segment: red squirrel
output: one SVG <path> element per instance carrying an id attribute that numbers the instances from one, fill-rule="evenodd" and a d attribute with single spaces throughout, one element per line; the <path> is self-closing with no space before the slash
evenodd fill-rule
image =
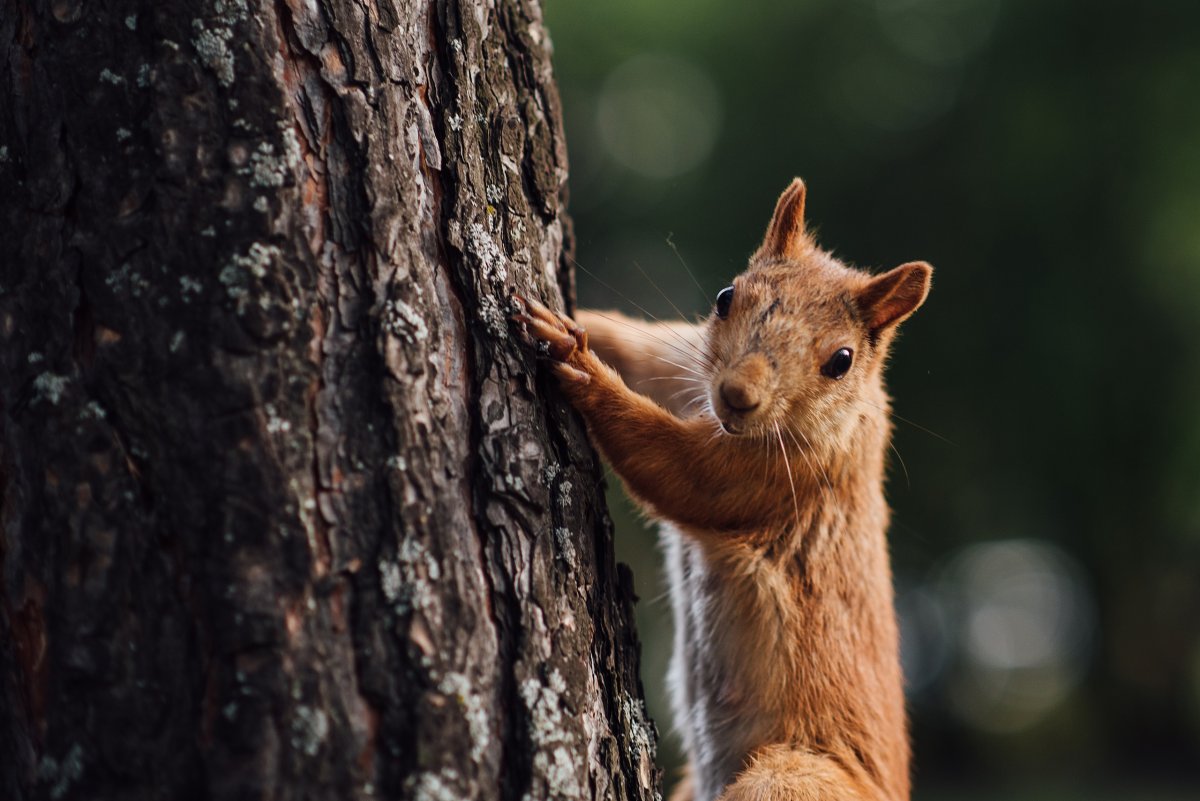
<path id="1" fill-rule="evenodd" d="M 890 516 L 882 487 L 891 426 L 882 370 L 898 325 L 924 303 L 933 271 L 925 262 L 908 263 L 877 276 L 849 268 L 818 247 L 804 224 L 805 185 L 797 178 L 780 197 L 763 242 L 742 274 L 717 295 L 714 311 L 703 324 L 638 322 L 615 313 L 579 312 L 577 322 L 529 299 L 517 317 L 548 357 L 564 394 L 583 417 L 595 443 L 634 498 L 662 523 L 675 627 L 675 647 L 670 674 L 674 711 L 690 763 L 671 801 L 906 800 L 910 796 L 909 747 L 886 533 Z M 675 396 L 694 385 L 704 407 L 691 415 Z"/>

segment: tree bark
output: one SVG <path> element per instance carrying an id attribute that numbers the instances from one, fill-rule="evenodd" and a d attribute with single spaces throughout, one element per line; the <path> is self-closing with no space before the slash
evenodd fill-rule
<path id="1" fill-rule="evenodd" d="M 0 0 L 0 588 L 0 797 L 8 799 L 373 798 L 654 798 L 654 730 L 643 712 L 628 572 L 615 566 L 598 464 L 583 431 L 507 321 L 511 293 L 568 297 L 565 143 L 537 0 L 398 3 L 391 0 L 238 0 L 105 2 Z"/>

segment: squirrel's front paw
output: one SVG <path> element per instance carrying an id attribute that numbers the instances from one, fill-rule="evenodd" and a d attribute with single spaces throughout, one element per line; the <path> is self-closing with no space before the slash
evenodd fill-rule
<path id="1" fill-rule="evenodd" d="M 577 383 L 587 383 L 591 378 L 585 367 L 583 356 L 588 353 L 587 331 L 565 314 L 556 313 L 536 300 L 517 296 L 516 300 L 524 307 L 525 312 L 513 314 L 513 319 L 524 324 L 538 346 L 539 352 L 553 360 L 555 371 L 562 380 Z"/>

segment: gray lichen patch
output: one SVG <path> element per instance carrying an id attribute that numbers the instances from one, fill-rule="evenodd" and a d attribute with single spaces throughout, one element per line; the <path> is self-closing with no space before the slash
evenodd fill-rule
<path id="1" fill-rule="evenodd" d="M 559 557 L 566 563 L 569 568 L 577 568 L 578 558 L 571 533 L 567 528 L 561 527 L 554 528 L 555 543 Z"/>
<path id="2" fill-rule="evenodd" d="M 194 32 L 192 44 L 201 60 L 207 67 L 213 71 L 222 86 L 229 87 L 234 83 L 235 67 L 234 55 L 228 46 L 233 34 L 229 28 L 223 27 L 206 28 L 203 20 L 195 19 L 192 24 Z"/>
<path id="3" fill-rule="evenodd" d="M 418 565 L 422 565 L 425 575 L 432 581 L 438 581 L 441 577 L 441 568 L 439 563 L 430 551 L 418 540 L 410 537 L 403 541 L 400 551 L 401 562 L 414 568 Z"/>
<path id="4" fill-rule="evenodd" d="M 428 329 L 421 314 L 402 300 L 396 299 L 385 302 L 384 326 L 387 331 L 393 335 L 399 337 L 412 344 L 425 340 L 428 336 Z"/>
<path id="5" fill-rule="evenodd" d="M 582 798 L 583 794 L 577 775 L 579 769 L 578 758 L 564 746 L 557 746 L 550 753 L 540 752 L 534 757 L 534 768 L 545 776 L 551 797 Z"/>
<path id="6" fill-rule="evenodd" d="M 69 376 L 46 372 L 37 376 L 33 383 L 35 394 L 35 401 L 44 400 L 54 405 L 58 405 L 62 399 L 70 382 Z"/>
<path id="7" fill-rule="evenodd" d="M 295 127 L 289 121 L 281 120 L 279 126 L 283 141 L 283 155 L 288 165 L 293 169 L 299 167 L 302 162 L 302 151 Z"/>
<path id="8" fill-rule="evenodd" d="M 479 320 L 484 323 L 490 335 L 499 340 L 508 338 L 508 324 L 507 317 L 498 293 L 508 282 L 507 260 L 504 251 L 482 222 L 476 222 L 465 225 L 456 219 L 448 223 L 449 241 L 464 253 L 474 257 L 480 266 L 479 273 L 486 283 L 481 291 L 476 312 Z"/>
<path id="9" fill-rule="evenodd" d="M 282 252 L 275 246 L 256 242 L 251 245 L 246 254 L 234 254 L 222 270 L 218 277 L 230 298 L 238 302 L 238 311 L 242 311 L 249 297 L 251 279 L 261 279 L 266 277 L 273 261 L 282 257 Z"/>
<path id="10" fill-rule="evenodd" d="M 583 774 L 582 761 L 566 730 L 562 706 L 562 695 L 566 689 L 566 683 L 559 671 L 553 668 L 545 685 L 531 677 L 521 684 L 520 695 L 528 711 L 530 738 L 536 749 L 533 761 L 535 773 L 545 778 L 547 796 L 554 798 L 582 798 L 584 793 L 580 778 Z"/>
<path id="11" fill-rule="evenodd" d="M 229 297 L 240 302 L 246 295 L 248 291 L 245 285 L 245 278 L 236 268 L 233 264 L 229 264 L 224 268 L 218 278 L 226 288 Z"/>
<path id="12" fill-rule="evenodd" d="M 526 241 L 528 234 L 528 229 L 523 218 L 514 215 L 510 218 L 509 227 L 509 238 L 513 241 Z M 528 249 L 525 248 L 513 254 L 513 260 L 525 264 L 529 264 L 530 258 Z"/>
<path id="13" fill-rule="evenodd" d="M 214 11 L 219 15 L 221 19 L 228 22 L 232 22 L 246 18 L 248 14 L 248 5 L 246 0 L 215 0 L 213 7 Z"/>
<path id="14" fill-rule="evenodd" d="M 450 768 L 443 768 L 436 773 L 430 772 L 422 772 L 409 777 L 405 783 L 406 795 L 417 801 L 457 801 L 465 796 L 457 789 L 460 779 L 459 773 Z"/>
<path id="15" fill-rule="evenodd" d="M 88 402 L 80 413 L 80 419 L 85 420 L 102 420 L 106 418 L 107 414 L 101 405 L 97 401 L 93 400 Z"/>
<path id="16" fill-rule="evenodd" d="M 466 722 L 471 744 L 471 758 L 477 761 L 483 756 L 492 737 L 489 716 L 482 698 L 474 691 L 470 679 L 464 674 L 456 672 L 449 672 L 442 679 L 438 686 L 439 692 L 457 701 Z"/>
<path id="17" fill-rule="evenodd" d="M 269 142 L 261 142 L 256 149 L 250 156 L 250 164 L 248 168 L 251 185 L 258 187 L 280 187 L 284 185 L 289 174 L 290 166 L 287 158 L 276 154 L 274 146 Z"/>
<path id="18" fill-rule="evenodd" d="M 266 404 L 264 408 L 267 416 L 266 431 L 273 434 L 286 433 L 290 432 L 292 427 L 290 422 L 279 415 L 274 404 Z"/>
<path id="19" fill-rule="evenodd" d="M 383 558 L 378 564 L 381 590 L 397 614 L 422 613 L 434 627 L 440 624 L 441 614 L 434 584 L 440 580 L 442 575 L 442 566 L 424 544 L 415 538 L 409 537 L 402 542 L 394 562 Z"/>
<path id="20" fill-rule="evenodd" d="M 328 717 L 324 711 L 300 704 L 296 710 L 296 715 L 292 726 L 293 736 L 292 743 L 293 747 L 311 757 L 317 754 L 321 745 L 328 737 L 330 726 Z"/>
<path id="21" fill-rule="evenodd" d="M 257 278 L 262 278 L 266 276 L 272 260 L 281 257 L 281 251 L 277 247 L 256 242 L 252 244 L 245 256 L 234 256 L 233 263 L 246 269 Z"/>
<path id="22" fill-rule="evenodd" d="M 504 252 L 481 223 L 473 223 L 466 227 L 466 242 L 468 250 L 478 258 L 486 277 L 502 284 L 508 280 Z"/>
<path id="23" fill-rule="evenodd" d="M 134 297 L 140 297 L 151 289 L 151 284 L 139 272 L 135 271 L 129 263 L 125 263 L 118 269 L 109 274 L 105 279 L 106 286 L 116 292 L 128 291 Z"/>
<path id="24" fill-rule="evenodd" d="M 62 798 L 67 792 L 72 784 L 80 779 L 83 773 L 83 749 L 77 742 L 70 749 L 61 763 L 49 756 L 44 756 L 38 764 L 37 775 L 38 781 L 47 784 L 49 797 L 56 800 Z"/>
<path id="25" fill-rule="evenodd" d="M 186 303 L 190 302 L 192 296 L 199 296 L 203 289 L 203 285 L 197 280 L 187 275 L 182 275 L 179 280 L 182 300 Z"/>
<path id="26" fill-rule="evenodd" d="M 393 604 L 399 604 L 402 597 L 403 584 L 399 565 L 382 559 L 379 564 L 380 587 L 386 599 Z"/>
<path id="27" fill-rule="evenodd" d="M 624 692 L 621 705 L 623 721 L 621 721 L 626 730 L 632 733 L 632 746 L 631 753 L 637 769 L 639 781 L 644 788 L 654 787 L 655 747 L 650 735 L 651 725 L 647 719 L 644 702 Z"/>
<path id="28" fill-rule="evenodd" d="M 559 507 L 565 510 L 570 507 L 572 499 L 573 484 L 570 480 L 564 479 L 557 487 L 555 494 L 555 500 Z"/>
<path id="29" fill-rule="evenodd" d="M 479 299 L 478 317 L 484 323 L 492 336 L 500 340 L 506 339 L 508 335 L 508 326 L 507 319 L 500 305 L 495 298 L 489 295 L 482 295 Z"/>

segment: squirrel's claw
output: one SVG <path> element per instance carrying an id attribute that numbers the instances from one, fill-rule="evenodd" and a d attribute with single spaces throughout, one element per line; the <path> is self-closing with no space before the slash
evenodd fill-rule
<path id="1" fill-rule="evenodd" d="M 554 365 L 555 372 L 561 381 L 582 384 L 590 383 L 591 377 L 589 373 L 579 370 L 563 362 L 559 362 Z"/>
<path id="2" fill-rule="evenodd" d="M 555 312 L 536 300 L 516 296 L 516 300 L 524 306 L 526 312 L 513 314 L 513 319 L 524 324 L 532 337 L 546 347 L 549 356 L 558 362 L 565 363 L 579 350 L 586 350 L 588 345 L 586 330 L 573 321 L 570 317 Z M 560 375 L 578 380 L 581 375 L 586 378 L 587 374 L 573 368 L 568 368 L 574 376 L 563 375 L 563 371 L 559 370 Z"/>
<path id="3" fill-rule="evenodd" d="M 525 315 L 517 315 L 515 319 L 525 324 L 531 336 L 540 344 L 544 344 L 547 349 L 548 355 L 556 361 L 563 362 L 570 358 L 578 346 L 574 336 L 561 325 L 557 325 L 542 318 Z"/>

